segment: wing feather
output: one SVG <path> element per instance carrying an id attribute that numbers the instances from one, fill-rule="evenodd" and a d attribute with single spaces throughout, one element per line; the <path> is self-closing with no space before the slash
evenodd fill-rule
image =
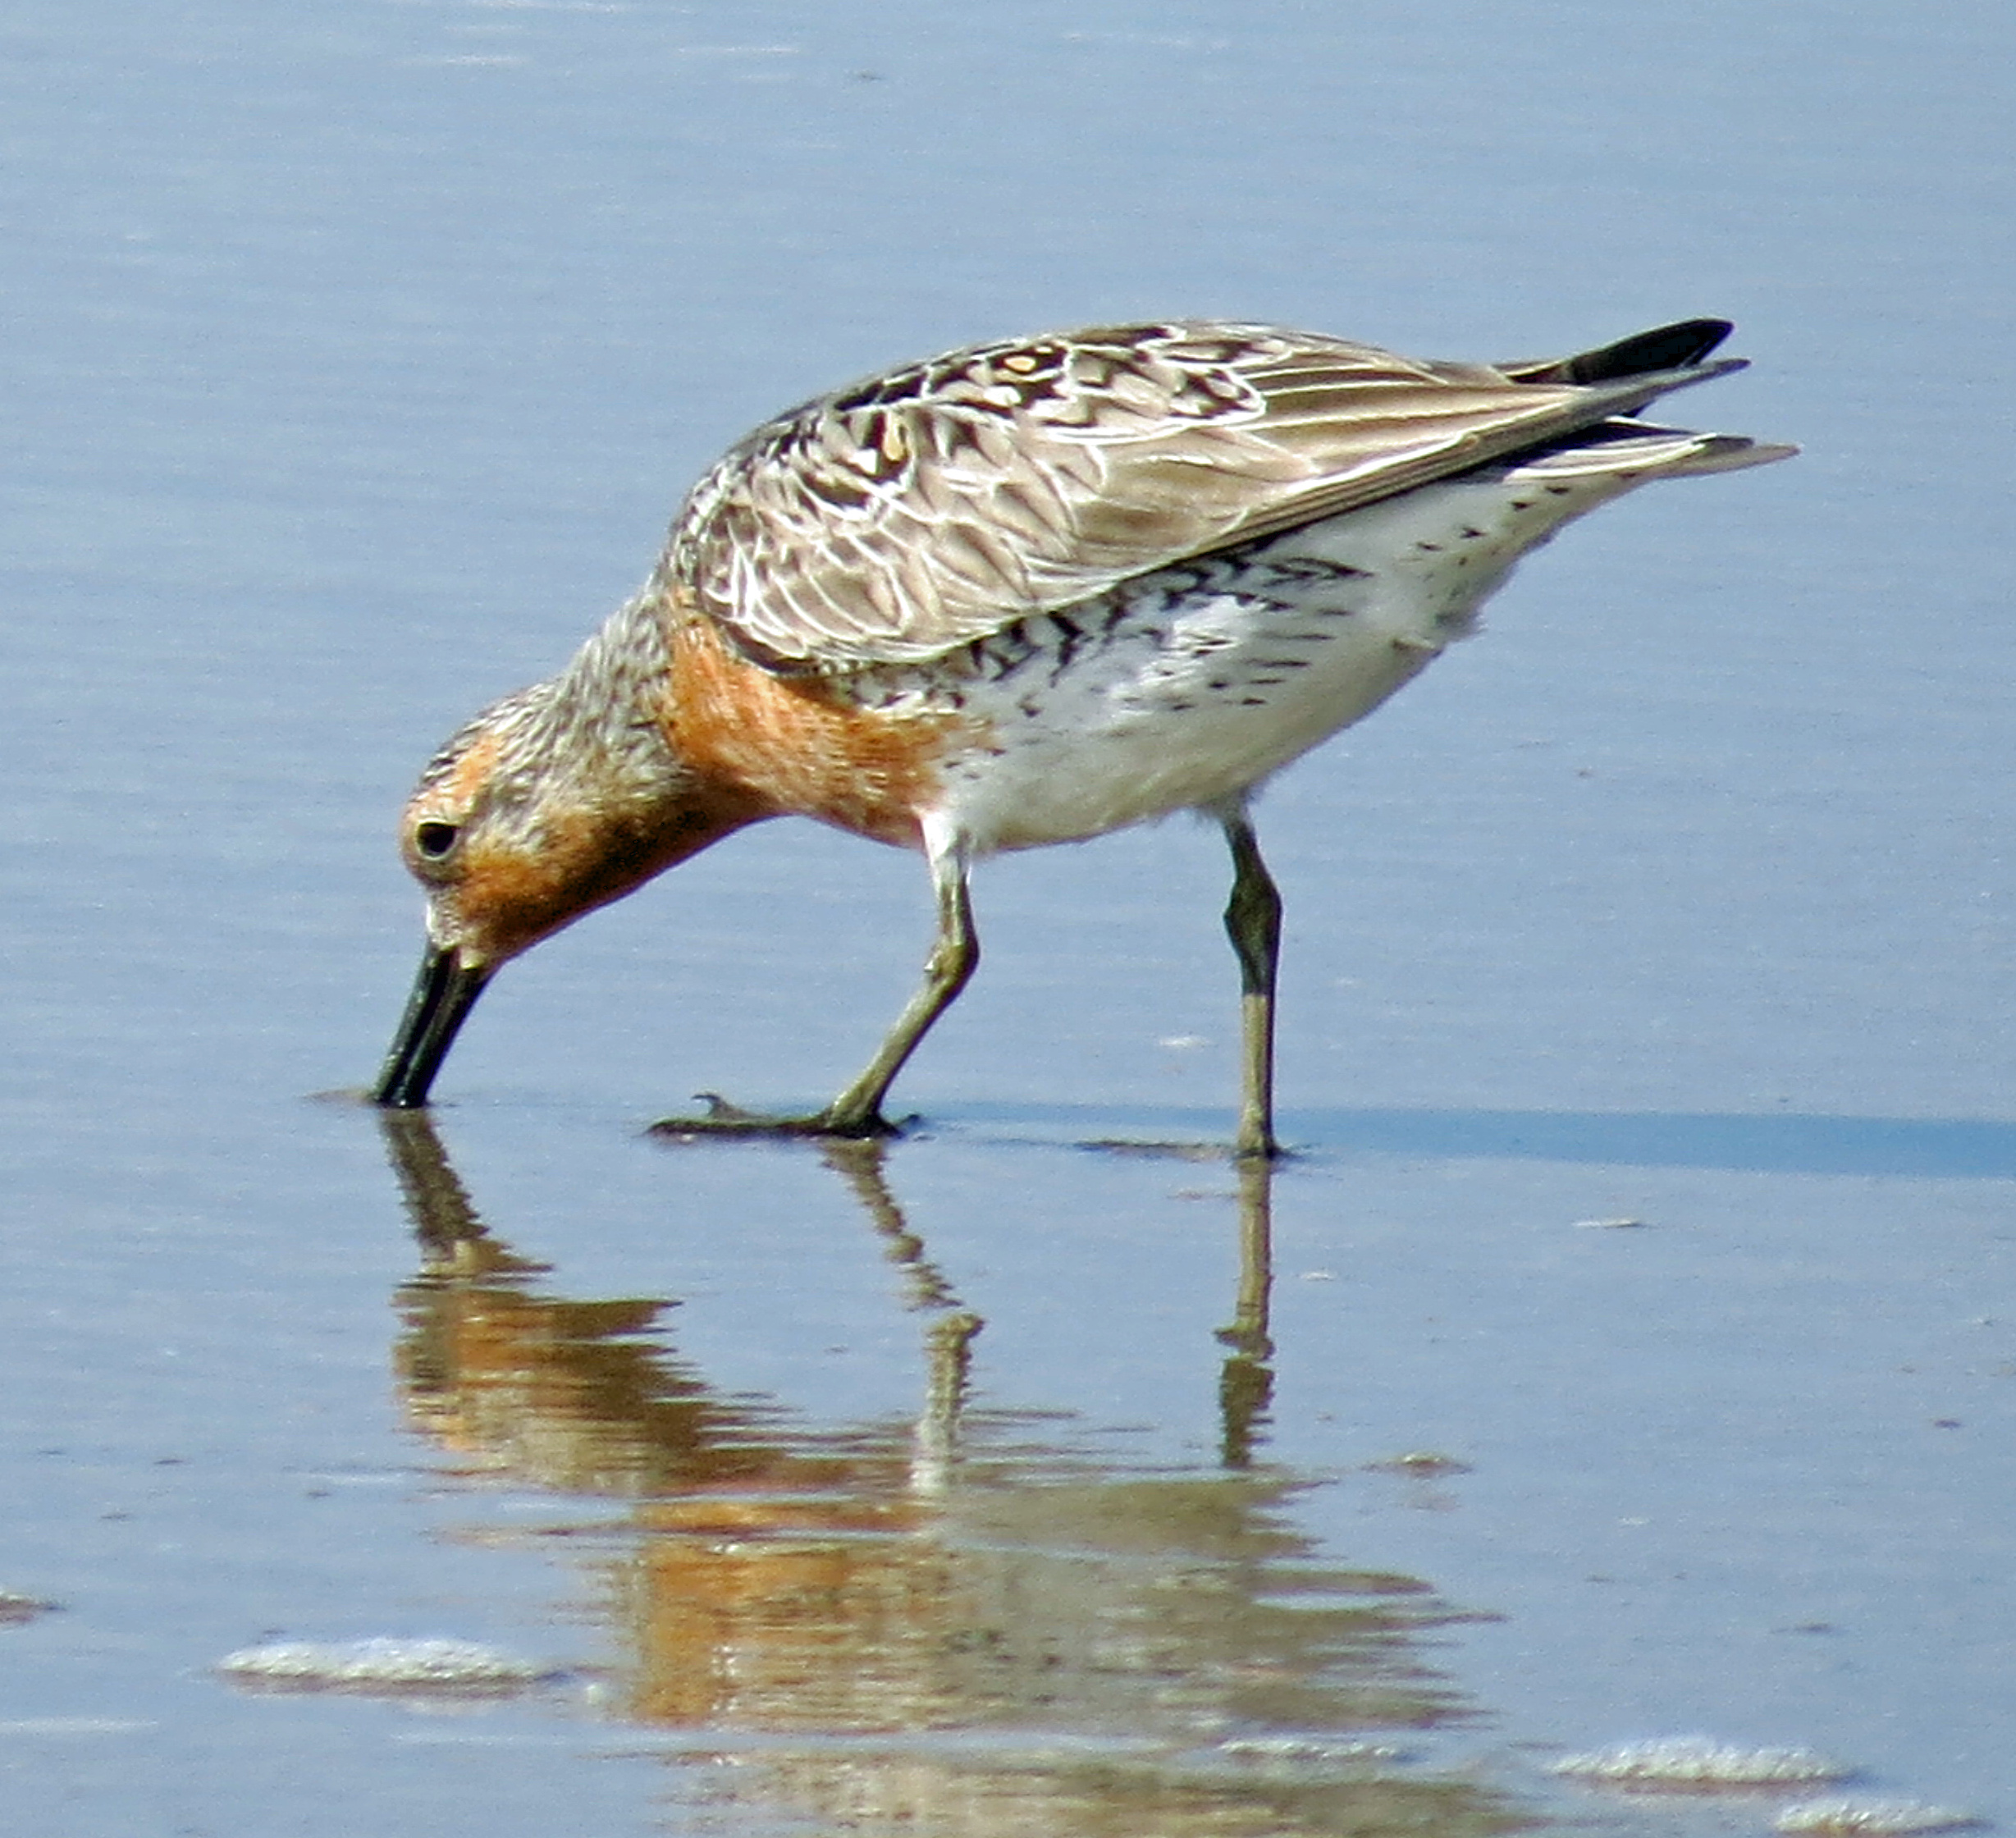
<path id="1" fill-rule="evenodd" d="M 1648 334 L 1582 359 L 1499 368 L 1417 361 L 1338 339 L 1249 325 L 1182 322 L 1086 331 L 975 347 L 851 386 L 778 418 L 738 445 L 695 488 L 674 527 L 664 566 L 745 653 L 778 670 L 830 670 L 928 658 L 1184 559 L 1331 516 L 1633 411 L 1660 394 L 1735 367 L 1703 361 L 1713 338 Z M 1640 350 L 1672 367 L 1619 376 Z"/>

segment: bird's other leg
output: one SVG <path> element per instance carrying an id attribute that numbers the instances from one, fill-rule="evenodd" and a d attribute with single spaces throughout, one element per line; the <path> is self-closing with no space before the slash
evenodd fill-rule
<path id="1" fill-rule="evenodd" d="M 1276 987 L 1282 908 L 1280 894 L 1265 866 L 1244 803 L 1218 813 L 1234 865 L 1233 885 L 1223 920 L 1241 972 L 1242 1101 L 1234 1153 L 1241 1157 L 1273 1158 L 1281 1152 L 1273 1132 L 1273 1071 Z"/>
<path id="2" fill-rule="evenodd" d="M 979 962 L 980 949 L 970 902 L 967 863 L 963 848 L 954 843 L 933 841 L 930 845 L 930 867 L 937 898 L 938 930 L 921 985 L 864 1071 L 830 1103 L 818 1120 L 823 1132 L 843 1137 L 893 1134 L 894 1127 L 882 1114 L 882 1104 L 890 1086 L 930 1027 L 966 986 Z"/>

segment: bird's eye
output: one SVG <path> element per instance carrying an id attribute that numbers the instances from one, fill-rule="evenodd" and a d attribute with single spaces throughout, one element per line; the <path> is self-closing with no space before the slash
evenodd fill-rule
<path id="1" fill-rule="evenodd" d="M 457 825 L 442 821 L 424 821 L 417 825 L 414 833 L 414 848 L 423 857 L 430 860 L 441 860 L 453 848 L 459 833 Z"/>

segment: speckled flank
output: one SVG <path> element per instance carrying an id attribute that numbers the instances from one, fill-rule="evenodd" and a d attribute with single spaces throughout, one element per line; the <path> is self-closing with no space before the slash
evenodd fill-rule
<path id="1" fill-rule="evenodd" d="M 1635 482 L 1605 472 L 1558 482 L 1511 466 L 1431 487 L 1270 539 L 1145 575 L 1067 612 L 1024 620 L 933 665 L 854 673 L 852 693 L 897 716 L 954 713 L 975 725 L 954 729 L 940 764 L 943 818 L 975 855 L 1081 839 L 1186 808 L 1213 808 L 1242 795 L 1402 688 L 1448 645 L 1471 633 L 1480 606 L 1521 556 L 1560 527 Z"/>

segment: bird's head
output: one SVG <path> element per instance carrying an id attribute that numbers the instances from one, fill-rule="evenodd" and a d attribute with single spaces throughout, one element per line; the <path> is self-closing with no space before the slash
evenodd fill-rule
<path id="1" fill-rule="evenodd" d="M 372 1095 L 377 1104 L 401 1108 L 422 1105 L 459 1029 L 490 979 L 502 964 L 587 912 L 618 898 L 759 815 L 753 804 L 706 780 L 680 761 L 655 719 L 608 715 L 592 725 L 570 716 L 558 684 L 546 684 L 505 699 L 459 731 L 427 766 L 401 817 L 400 846 L 405 862 L 426 893 L 427 944 L 409 1003 Z"/>

